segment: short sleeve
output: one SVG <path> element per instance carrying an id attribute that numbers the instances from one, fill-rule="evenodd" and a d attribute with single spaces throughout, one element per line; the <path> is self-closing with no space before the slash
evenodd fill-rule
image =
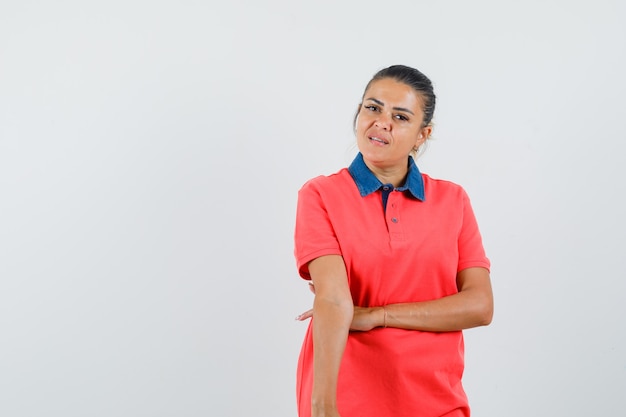
<path id="1" fill-rule="evenodd" d="M 299 191 L 298 195 L 295 231 L 295 247 L 294 252 L 300 276 L 305 279 L 311 279 L 308 269 L 308 263 L 318 257 L 326 255 L 341 255 L 341 250 L 324 201 L 320 186 L 321 177 L 308 181 Z"/>
<path id="2" fill-rule="evenodd" d="M 483 267 L 490 270 L 490 262 L 485 253 L 479 228 L 467 193 L 464 190 L 462 196 L 463 211 L 462 216 L 463 216 L 462 225 L 459 235 L 458 242 L 459 258 L 457 272 L 472 267 Z"/>

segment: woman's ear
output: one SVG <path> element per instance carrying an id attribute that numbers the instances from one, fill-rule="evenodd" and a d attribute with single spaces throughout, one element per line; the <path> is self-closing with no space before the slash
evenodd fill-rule
<path id="1" fill-rule="evenodd" d="M 432 125 L 425 126 L 427 127 L 422 128 L 420 132 L 416 141 L 415 147 L 417 148 L 423 144 L 430 136 L 432 132 Z"/>

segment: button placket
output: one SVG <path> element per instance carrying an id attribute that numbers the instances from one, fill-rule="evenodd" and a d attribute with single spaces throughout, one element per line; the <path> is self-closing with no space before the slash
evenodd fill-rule
<path id="1" fill-rule="evenodd" d="M 404 238 L 403 228 L 401 224 L 401 216 L 399 210 L 399 200 L 403 194 L 395 190 L 390 193 L 388 201 L 387 218 L 388 229 L 390 236 L 390 240 L 403 240 Z"/>

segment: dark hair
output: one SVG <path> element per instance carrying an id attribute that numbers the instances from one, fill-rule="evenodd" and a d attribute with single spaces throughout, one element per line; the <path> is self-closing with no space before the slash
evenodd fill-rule
<path id="1" fill-rule="evenodd" d="M 436 99 L 434 92 L 432 83 L 429 78 L 418 70 L 404 65 L 394 65 L 378 71 L 368 83 L 364 91 L 364 95 L 373 82 L 383 79 L 390 78 L 411 87 L 422 97 L 424 106 L 423 111 L 424 115 L 423 122 L 423 127 L 428 126 L 431 122 L 434 114 Z M 355 126 L 360 108 L 354 118 Z"/>

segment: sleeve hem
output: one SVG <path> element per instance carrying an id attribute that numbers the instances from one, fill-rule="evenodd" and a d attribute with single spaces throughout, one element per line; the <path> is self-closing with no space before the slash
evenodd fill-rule
<path id="1" fill-rule="evenodd" d="M 478 261 L 466 261 L 462 263 L 459 263 L 457 270 L 458 273 L 462 270 L 473 267 L 481 267 L 486 269 L 490 272 L 490 262 L 485 260 L 482 260 Z"/>
<path id="2" fill-rule="evenodd" d="M 308 263 L 313 260 L 321 256 L 328 255 L 342 255 L 341 251 L 336 248 L 326 248 L 324 249 L 320 249 L 310 253 L 304 256 L 299 257 L 297 260 L 298 271 L 300 275 L 303 279 L 310 280 L 311 278 L 308 269 Z"/>

